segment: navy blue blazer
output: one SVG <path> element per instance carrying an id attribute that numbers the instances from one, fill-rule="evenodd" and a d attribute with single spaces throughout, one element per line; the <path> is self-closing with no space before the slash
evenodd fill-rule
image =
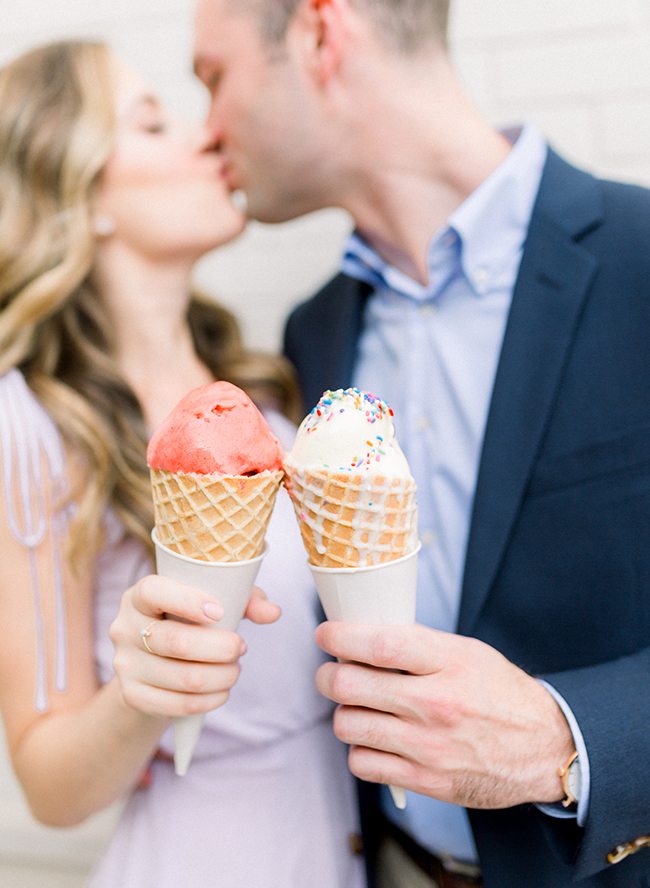
<path id="1" fill-rule="evenodd" d="M 584 734 L 591 770 L 589 818 L 583 830 L 573 821 L 552 820 L 533 806 L 469 813 L 487 888 L 560 888 L 571 885 L 650 888 L 650 850 L 644 849 L 612 865 L 606 857 L 617 846 L 650 834 L 650 190 L 597 180 L 549 152 L 523 253 L 494 386 L 481 457 L 464 572 L 458 631 L 489 643 L 522 668 L 551 682 L 570 704 Z M 340 274 L 314 297 L 294 310 L 286 326 L 285 351 L 297 368 L 308 410 L 325 389 L 350 385 L 368 286 Z"/>

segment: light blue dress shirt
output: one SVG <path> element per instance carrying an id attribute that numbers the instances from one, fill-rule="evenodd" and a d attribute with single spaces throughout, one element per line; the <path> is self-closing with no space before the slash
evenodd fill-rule
<path id="1" fill-rule="evenodd" d="M 429 280 L 425 286 L 385 262 L 354 232 L 347 242 L 341 270 L 372 285 L 374 291 L 366 305 L 353 384 L 385 399 L 394 410 L 396 433 L 418 485 L 419 534 L 422 544 L 418 565 L 417 622 L 453 633 L 457 624 L 466 547 L 483 438 L 495 375 L 522 251 L 547 154 L 547 145 L 538 130 L 528 125 L 519 133 L 512 133 L 513 148 L 496 170 L 448 217 L 447 224 L 432 237 L 427 250 Z M 397 811 L 384 787 L 383 801 L 386 814 L 432 853 L 476 862 L 477 854 L 465 809 L 409 792 L 406 810 Z M 582 786 L 578 822 L 586 815 L 589 773 L 586 751 L 574 717 L 564 700 L 549 688 L 567 715 L 580 755 Z M 543 809 L 555 816 L 572 816 L 563 810 L 550 805 Z"/>

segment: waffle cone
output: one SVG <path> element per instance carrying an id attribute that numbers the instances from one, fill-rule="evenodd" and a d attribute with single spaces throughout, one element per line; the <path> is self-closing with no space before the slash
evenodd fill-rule
<path id="1" fill-rule="evenodd" d="M 278 490 L 283 476 L 282 471 L 265 471 L 253 476 L 204 475 L 193 473 L 174 473 L 164 470 L 150 469 L 157 537 L 162 544 L 173 551 L 191 558 L 206 561 L 242 561 L 257 557 L 262 551 L 265 534 Z"/>
<path id="2" fill-rule="evenodd" d="M 415 498 L 416 486 L 412 478 L 393 478 L 319 470 L 310 472 L 287 465 L 288 486 L 310 563 L 322 567 L 363 567 L 389 562 L 415 550 L 417 543 L 417 511 Z"/>

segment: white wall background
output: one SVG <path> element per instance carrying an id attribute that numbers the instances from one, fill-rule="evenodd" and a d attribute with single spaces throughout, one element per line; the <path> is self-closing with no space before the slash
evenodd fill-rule
<path id="1" fill-rule="evenodd" d="M 538 124 L 558 151 L 596 174 L 650 185 L 650 0 L 452 0 L 451 49 L 466 89 L 488 119 L 500 126 L 531 119 Z M 192 79 L 190 67 L 192 0 L 0 0 L 0 64 L 34 44 L 69 35 L 103 37 L 153 81 L 165 101 L 175 110 L 201 115 L 205 106 L 202 90 Z M 340 244 L 350 225 L 346 216 L 338 210 L 328 210 L 278 227 L 253 225 L 237 243 L 202 261 L 196 275 L 200 282 L 238 312 L 250 345 L 275 349 L 279 344 L 283 320 L 290 307 L 318 287 L 336 269 Z M 84 876 L 110 827 L 113 812 L 79 829 L 61 832 L 38 827 L 32 823 L 0 750 L 0 885 L 4 888 L 74 888 L 83 884 Z"/>

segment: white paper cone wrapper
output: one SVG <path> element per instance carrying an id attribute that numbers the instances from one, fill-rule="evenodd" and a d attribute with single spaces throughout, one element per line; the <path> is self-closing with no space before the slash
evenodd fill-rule
<path id="1" fill-rule="evenodd" d="M 382 564 L 359 568 L 325 568 L 309 565 L 316 585 L 320 600 L 328 620 L 360 624 L 389 625 L 412 625 L 415 621 L 417 574 L 417 557 L 420 547 L 419 543 L 415 550 L 399 559 Z"/>
<path id="2" fill-rule="evenodd" d="M 309 565 L 316 585 L 320 600 L 328 620 L 371 625 L 411 625 L 415 622 L 417 577 L 417 556 L 422 544 L 418 543 L 415 550 L 399 559 L 382 564 L 359 568 L 325 568 Z M 406 791 L 401 787 L 389 786 L 395 806 L 401 809 L 406 808 Z"/>
<path id="3" fill-rule="evenodd" d="M 157 541 L 155 529 L 151 534 L 155 545 L 157 574 L 203 591 L 224 607 L 224 617 L 213 627 L 235 632 L 243 616 L 263 558 L 268 548 L 266 542 L 261 554 L 253 559 L 237 562 L 212 562 L 197 560 L 174 552 Z M 175 772 L 181 776 L 186 775 L 203 723 L 203 714 L 173 718 L 175 746 Z"/>

